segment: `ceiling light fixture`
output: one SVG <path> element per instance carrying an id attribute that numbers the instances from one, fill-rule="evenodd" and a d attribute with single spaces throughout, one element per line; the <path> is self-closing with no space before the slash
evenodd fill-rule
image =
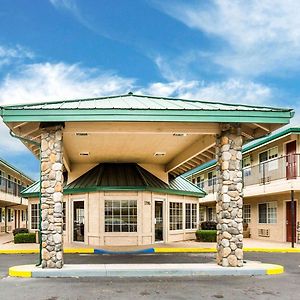
<path id="1" fill-rule="evenodd" d="M 173 136 L 182 137 L 188 136 L 187 135 L 187 133 L 173 133 Z"/>
<path id="2" fill-rule="evenodd" d="M 78 132 L 77 131 L 76 136 L 88 136 L 88 133 L 84 132 Z"/>
<path id="3" fill-rule="evenodd" d="M 79 155 L 82 156 L 89 156 L 90 153 L 88 152 L 80 152 Z"/>
<path id="4" fill-rule="evenodd" d="M 154 153 L 155 158 L 156 157 L 159 157 L 167 155 L 166 154 L 166 152 L 161 152 L 163 151 L 159 152 L 160 151 Z"/>

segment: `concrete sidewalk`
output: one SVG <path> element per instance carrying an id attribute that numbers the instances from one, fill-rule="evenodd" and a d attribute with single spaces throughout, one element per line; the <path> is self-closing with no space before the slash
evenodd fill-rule
<path id="1" fill-rule="evenodd" d="M 165 253 L 196 252 L 216 252 L 216 243 L 208 243 L 193 241 L 183 241 L 185 242 L 163 243 L 159 243 L 140 246 L 99 246 L 87 245 L 79 243 L 73 244 L 64 244 L 64 253 L 93 253 L 97 254 L 114 253 Z M 270 242 L 251 239 L 244 239 L 244 251 L 271 252 L 300 252 L 300 244 L 295 244 L 295 248 L 291 248 L 291 243 L 286 243 Z M 12 242 L 13 238 L 12 234 L 2 234 L 0 237 L 0 254 L 35 253 L 39 253 L 39 244 L 15 244 Z"/>
<path id="2" fill-rule="evenodd" d="M 30 277 L 37 278 L 60 277 L 138 277 L 187 276 L 247 276 L 270 275 L 280 274 L 284 272 L 284 268 L 280 265 L 266 264 L 247 261 L 243 267 L 222 267 L 212 263 L 202 264 L 108 264 L 86 265 L 82 264 L 78 265 L 66 265 L 61 269 L 43 269 L 34 265 L 27 265 L 17 266 L 9 268 L 9 276 L 16 277 Z"/>

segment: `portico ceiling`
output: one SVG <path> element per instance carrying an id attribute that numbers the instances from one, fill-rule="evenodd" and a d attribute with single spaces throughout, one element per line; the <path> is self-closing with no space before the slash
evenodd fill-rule
<path id="1" fill-rule="evenodd" d="M 246 140 L 265 135 L 288 123 L 293 114 L 291 109 L 252 106 L 179 99 L 144 96 L 129 94 L 120 96 L 91 99 L 50 102 L 1 107 L 1 114 L 5 122 L 14 134 L 40 143 L 41 122 L 64 122 L 64 164 L 67 169 L 71 169 L 73 163 L 128 162 L 146 163 L 163 165 L 166 171 L 174 175 L 179 175 L 215 157 L 215 140 L 222 123 L 240 123 L 242 134 Z M 39 155 L 39 146 L 28 143 L 24 140 L 24 144 L 37 156 Z"/>

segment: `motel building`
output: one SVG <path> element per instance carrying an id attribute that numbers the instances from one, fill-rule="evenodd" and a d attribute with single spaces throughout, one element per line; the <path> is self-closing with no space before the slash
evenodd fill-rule
<path id="1" fill-rule="evenodd" d="M 261 138 L 249 142 L 244 145 L 242 149 L 242 166 L 244 189 L 243 220 L 244 224 L 244 236 L 250 237 L 258 240 L 282 242 L 300 242 L 300 209 L 300 153 L 300 128 L 296 127 L 286 126 Z M 208 194 L 200 200 L 199 213 L 199 217 L 200 221 L 208 220 L 213 221 L 217 220 L 215 203 L 217 199 L 217 180 L 216 159 L 209 162 L 205 163 L 186 173 L 183 176 L 205 191 Z"/>
<path id="2" fill-rule="evenodd" d="M 43 268 L 61 268 L 63 264 L 63 242 L 95 246 L 110 245 L 143 245 L 192 239 L 199 224 L 199 205 L 206 192 L 180 175 L 217 157 L 218 195 L 216 205 L 218 227 L 217 248 L 217 263 L 223 266 L 243 266 L 243 225 L 242 210 L 243 206 L 242 159 L 242 146 L 245 140 L 261 137 L 287 124 L 294 113 L 291 109 L 252 106 L 136 95 L 130 93 L 125 95 L 88 99 L 27 104 L 1 107 L 1 116 L 15 138 L 19 138 L 41 162 L 40 182 L 35 183 L 22 193 L 29 200 L 29 226 L 31 230 L 39 230 L 39 212 L 41 217 L 41 264 Z"/>
<path id="3" fill-rule="evenodd" d="M 33 183 L 33 180 L 13 166 L 4 160 L 0 158 L 0 236 L 6 233 L 10 233 L 16 228 L 26 228 L 28 224 L 28 214 L 27 210 L 28 204 L 28 200 L 21 196 L 21 191 Z"/>

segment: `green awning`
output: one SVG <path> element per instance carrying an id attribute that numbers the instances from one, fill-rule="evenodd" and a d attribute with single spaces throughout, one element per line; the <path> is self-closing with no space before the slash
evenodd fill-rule
<path id="1" fill-rule="evenodd" d="M 135 163 L 122 163 L 118 164 L 112 163 L 103 163 L 98 165 L 71 183 L 64 187 L 64 194 L 75 194 L 98 191 L 148 191 L 167 194 L 173 194 L 199 197 L 203 197 L 207 194 L 201 189 L 184 178 L 180 176 L 170 180 L 169 184 L 166 183 Z M 39 197 L 39 182 L 37 182 L 21 192 L 23 197 Z"/>

